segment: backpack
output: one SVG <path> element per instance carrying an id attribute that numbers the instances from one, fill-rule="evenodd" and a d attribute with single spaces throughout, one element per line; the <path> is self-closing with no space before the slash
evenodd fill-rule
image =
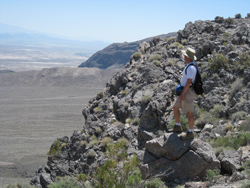
<path id="1" fill-rule="evenodd" d="M 195 67 L 197 66 L 193 64 L 189 64 L 186 69 L 185 72 L 185 74 L 187 74 L 187 70 L 189 66 L 193 65 L 197 70 L 196 77 L 194 84 L 192 84 L 192 88 L 193 87 L 195 92 L 197 95 L 201 95 L 205 93 L 204 92 L 202 85 L 203 87 L 203 82 L 202 82 L 200 73 L 197 67 Z"/>

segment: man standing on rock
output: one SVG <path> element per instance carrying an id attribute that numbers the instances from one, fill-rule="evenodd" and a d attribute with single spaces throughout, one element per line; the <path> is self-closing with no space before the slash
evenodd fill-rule
<path id="1" fill-rule="evenodd" d="M 193 128 L 194 124 L 194 100 L 196 96 L 196 94 L 192 86 L 194 84 L 196 76 L 197 70 L 195 66 L 191 66 L 192 64 L 195 65 L 196 56 L 195 55 L 195 50 L 191 49 L 192 48 L 188 48 L 184 51 L 181 52 L 184 56 L 185 61 L 187 65 L 184 70 L 182 75 L 181 84 L 184 88 L 180 96 L 178 96 L 173 107 L 174 115 L 174 116 L 176 123 L 174 127 L 173 132 L 180 133 L 183 131 L 181 126 L 180 123 L 180 108 L 185 112 L 187 113 L 189 128 L 187 133 L 183 135 L 181 135 L 182 140 L 187 140 L 193 138 L 194 138 Z"/>

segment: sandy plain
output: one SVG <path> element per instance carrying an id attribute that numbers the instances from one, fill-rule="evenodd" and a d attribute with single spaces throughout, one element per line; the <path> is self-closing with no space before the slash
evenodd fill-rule
<path id="1" fill-rule="evenodd" d="M 24 183 L 28 183 L 34 175 L 39 166 L 47 164 L 47 153 L 53 141 L 64 136 L 70 137 L 75 130 L 81 130 L 84 123 L 84 119 L 81 112 L 85 105 L 87 105 L 88 101 L 100 91 L 102 91 L 104 87 L 94 87 L 96 88 L 71 86 L 67 87 L 46 86 L 0 86 L 0 170 L 0 188 L 4 187 L 9 184 Z"/>

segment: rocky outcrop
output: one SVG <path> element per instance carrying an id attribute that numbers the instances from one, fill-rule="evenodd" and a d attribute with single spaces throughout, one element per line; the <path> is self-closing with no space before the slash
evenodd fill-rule
<path id="1" fill-rule="evenodd" d="M 206 173 L 206 170 L 211 169 L 220 169 L 220 163 L 213 152 L 212 148 L 209 144 L 198 139 L 183 141 L 179 138 L 177 134 L 169 133 L 164 134 L 164 135 L 146 142 L 145 147 L 147 152 L 151 155 L 155 157 L 155 160 L 148 160 L 146 157 L 143 162 L 140 166 L 141 171 L 144 178 L 149 178 L 153 176 L 160 177 L 168 181 L 176 179 L 193 179 L 199 177 L 202 179 Z"/>
<path id="2" fill-rule="evenodd" d="M 243 176 L 237 175 L 243 156 L 240 151 L 234 155 L 224 151 L 217 159 L 211 146 L 206 141 L 210 139 L 232 134 L 226 130 L 226 120 L 232 123 L 232 129 L 236 129 L 240 121 L 231 116 L 239 110 L 249 114 L 249 78 L 250 70 L 248 66 L 250 62 L 249 58 L 250 44 L 249 36 L 250 19 L 233 19 L 230 23 L 227 19 L 223 21 L 219 20 L 211 21 L 199 21 L 187 23 L 184 29 L 178 32 L 178 37 L 165 39 L 155 38 L 147 43 L 142 43 L 137 55 L 133 55 L 122 71 L 118 72 L 107 84 L 103 92 L 97 94 L 82 111 L 85 121 L 82 131 L 76 131 L 70 139 L 63 138 L 58 140 L 62 152 L 49 157 L 48 164 L 45 171 L 50 174 L 52 180 L 55 175 L 89 173 L 107 160 L 107 156 L 104 154 L 105 148 L 100 142 L 105 138 L 110 137 L 114 142 L 118 142 L 120 138 L 125 138 L 129 141 L 126 148 L 128 155 L 136 154 L 141 163 L 140 168 L 144 178 L 160 177 L 167 181 L 176 181 L 176 179 L 193 179 L 197 177 L 203 179 L 207 169 L 219 169 L 225 172 L 234 174 L 236 179 Z M 175 88 L 180 81 L 181 74 L 185 65 L 182 59 L 181 49 L 191 47 L 196 50 L 198 59 L 197 64 L 202 75 L 206 95 L 197 97 L 196 102 L 198 110 L 196 110 L 196 125 L 199 129 L 196 139 L 182 142 L 176 133 L 168 133 L 173 118 L 172 105 L 175 98 Z M 201 111 L 213 113 L 213 117 L 208 116 L 198 118 Z M 42 173 L 38 173 L 33 184 L 39 185 Z M 217 117 L 227 119 L 220 121 L 214 121 Z M 93 142 L 95 137 L 97 141 Z"/>

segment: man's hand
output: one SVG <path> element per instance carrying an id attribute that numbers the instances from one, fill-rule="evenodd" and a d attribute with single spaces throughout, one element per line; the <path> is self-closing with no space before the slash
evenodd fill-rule
<path id="1" fill-rule="evenodd" d="M 186 85 L 185 86 L 180 96 L 180 101 L 183 101 L 184 100 L 184 96 L 187 91 L 192 83 L 192 79 L 187 79 Z"/>

